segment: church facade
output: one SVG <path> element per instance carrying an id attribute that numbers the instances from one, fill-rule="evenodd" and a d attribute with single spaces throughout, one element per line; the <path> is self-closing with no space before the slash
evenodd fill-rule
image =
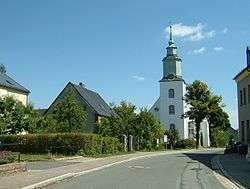
<path id="1" fill-rule="evenodd" d="M 182 77 L 182 71 L 181 66 L 182 62 L 181 58 L 177 55 L 177 47 L 173 41 L 172 30 L 172 26 L 170 26 L 170 38 L 168 44 L 167 51 L 167 55 L 162 59 L 163 65 L 163 75 L 160 81 L 160 96 L 154 104 L 150 110 L 153 115 L 160 121 L 164 128 L 164 129 L 168 130 L 171 128 L 176 128 L 179 132 L 180 137 L 183 139 L 194 138 L 195 134 L 195 125 L 193 121 L 187 118 L 183 118 L 183 114 L 189 109 L 185 102 L 184 98 L 186 91 L 186 85 L 185 81 Z M 210 146 L 209 133 L 209 129 L 207 121 L 203 121 L 201 125 L 201 145 L 205 147 Z"/>

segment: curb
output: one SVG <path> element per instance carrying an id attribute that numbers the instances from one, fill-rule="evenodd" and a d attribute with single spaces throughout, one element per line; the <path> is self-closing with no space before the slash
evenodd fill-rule
<path id="1" fill-rule="evenodd" d="M 247 188 L 241 185 L 241 184 L 228 174 L 229 173 L 225 170 L 220 162 L 220 156 L 222 155 L 217 155 L 211 160 L 213 168 L 214 169 L 218 171 L 213 171 L 213 172 L 215 176 L 221 184 L 227 188 L 242 189 L 247 189 Z"/>

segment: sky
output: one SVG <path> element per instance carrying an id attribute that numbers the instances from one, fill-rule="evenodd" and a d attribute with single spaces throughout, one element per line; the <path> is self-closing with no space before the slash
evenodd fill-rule
<path id="1" fill-rule="evenodd" d="M 165 55 L 168 41 L 168 28 L 170 21 L 173 25 L 174 40 L 178 48 L 178 53 L 182 60 L 183 77 L 188 84 L 197 79 L 204 81 L 214 93 L 223 97 L 223 102 L 226 106 L 225 110 L 229 113 L 231 121 L 233 127 L 237 128 L 237 110 L 236 87 L 233 77 L 246 66 L 245 46 L 250 45 L 250 0 L 212 0 L 208 1 L 192 0 L 187 1 L 179 0 L 128 0 L 124 1 L 114 0 L 32 0 L 0 0 L 0 63 L 4 64 L 9 75 L 31 91 L 30 102 L 37 108 L 47 108 L 69 81 L 76 83 L 83 82 L 87 88 L 97 91 L 108 102 L 118 103 L 124 99 L 140 107 L 150 107 L 157 99 L 159 95 L 159 81 L 162 76 L 162 60 Z"/>

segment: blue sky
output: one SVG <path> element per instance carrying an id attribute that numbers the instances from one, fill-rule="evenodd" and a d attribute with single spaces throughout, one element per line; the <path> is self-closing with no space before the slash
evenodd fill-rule
<path id="1" fill-rule="evenodd" d="M 184 1 L 178 0 L 173 1 L 163 0 L 129 0 L 125 1 L 109 0 L 44 0 L 40 1 L 28 0 L 1 0 L 0 5 L 0 62 L 6 66 L 8 74 L 25 86 L 31 91 L 30 100 L 37 108 L 47 107 L 69 81 L 77 83 L 84 82 L 88 88 L 98 91 L 106 101 L 118 103 L 122 100 L 127 100 L 139 106 L 151 106 L 159 95 L 159 85 L 158 81 L 162 75 L 162 58 L 166 55 L 167 37 L 166 27 L 170 21 L 175 25 L 175 34 L 174 39 L 178 47 L 179 54 L 183 61 L 182 67 L 184 79 L 189 83 L 196 79 L 205 81 L 216 94 L 222 95 L 227 110 L 231 117 L 233 126 L 237 127 L 237 117 L 236 86 L 232 78 L 238 72 L 246 65 L 245 47 L 250 44 L 250 16 L 249 12 L 250 0 L 219 0 L 203 1 L 195 0 Z"/>

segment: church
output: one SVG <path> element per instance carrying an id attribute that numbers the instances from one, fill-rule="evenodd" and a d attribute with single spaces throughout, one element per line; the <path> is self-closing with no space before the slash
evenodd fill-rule
<path id="1" fill-rule="evenodd" d="M 171 128 L 176 128 L 178 131 L 181 139 L 195 138 L 195 125 L 193 121 L 187 118 L 183 118 L 182 115 L 189 109 L 185 102 L 184 98 L 186 91 L 186 85 L 185 81 L 182 76 L 182 68 L 181 70 L 182 59 L 178 56 L 177 51 L 177 47 L 174 42 L 173 35 L 172 27 L 170 24 L 169 35 L 169 40 L 167 49 L 167 55 L 162 59 L 163 65 L 163 75 L 160 81 L 160 96 L 154 104 L 150 110 L 153 115 L 160 121 L 164 129 L 168 130 Z M 208 122 L 205 120 L 201 123 L 200 136 L 200 142 L 201 146 L 206 147 L 210 147 L 209 130 Z"/>

